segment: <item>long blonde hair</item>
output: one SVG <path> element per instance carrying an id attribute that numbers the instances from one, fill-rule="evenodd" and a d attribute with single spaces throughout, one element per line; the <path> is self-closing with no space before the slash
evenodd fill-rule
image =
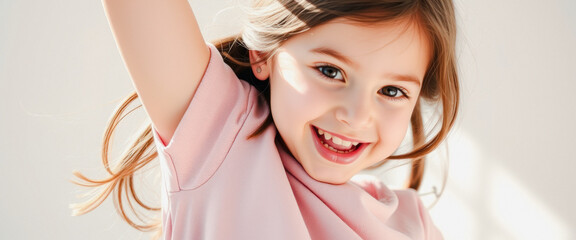
<path id="1" fill-rule="evenodd" d="M 427 137 L 424 130 L 421 109 L 422 100 L 415 107 L 411 120 L 413 150 L 407 153 L 390 157 L 387 159 L 411 159 L 412 169 L 408 184 L 409 188 L 418 189 L 423 178 L 425 156 L 440 145 L 452 127 L 456 118 L 459 102 L 459 87 L 455 56 L 456 28 L 453 4 L 451 0 L 340 0 L 336 1 L 316 0 L 254 0 L 249 12 L 247 26 L 241 35 L 231 37 L 214 42 L 227 64 L 231 66 L 239 78 L 248 81 L 269 98 L 268 88 L 255 78 L 249 66 L 248 49 L 267 53 L 266 58 L 273 56 L 276 49 L 287 39 L 333 19 L 341 17 L 363 23 L 373 23 L 408 19 L 418 24 L 427 35 L 433 50 L 432 58 L 424 78 L 420 97 L 427 102 L 441 103 L 441 125 L 435 135 Z M 102 158 L 104 166 L 110 176 L 100 180 L 93 180 L 77 172 L 73 173 L 79 180 L 78 185 L 99 189 L 93 198 L 75 206 L 76 214 L 84 214 L 98 207 L 110 194 L 114 195 L 116 209 L 126 222 L 135 228 L 144 231 L 160 229 L 160 224 L 156 222 L 137 223 L 126 213 L 127 207 L 123 202 L 124 198 L 128 200 L 128 208 L 138 216 L 134 203 L 145 210 L 154 211 L 160 210 L 143 203 L 134 189 L 133 174 L 158 156 L 154 146 L 151 126 L 147 127 L 120 158 L 114 168 L 109 164 L 108 153 L 112 136 L 119 122 L 132 111 L 127 107 L 139 97 L 133 92 L 115 112 L 107 127 L 102 150 Z M 250 137 L 256 137 L 273 122 L 270 115 Z"/>

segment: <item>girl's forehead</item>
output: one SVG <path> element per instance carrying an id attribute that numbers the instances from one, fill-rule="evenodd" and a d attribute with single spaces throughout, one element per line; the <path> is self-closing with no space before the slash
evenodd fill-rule
<path id="1" fill-rule="evenodd" d="M 374 50 L 392 45 L 405 48 L 415 44 L 423 48 L 428 49 L 429 42 L 426 35 L 417 22 L 408 20 L 399 20 L 368 24 L 341 18 L 339 18 L 315 27 L 306 32 L 302 33 L 300 37 L 304 38 L 311 43 L 333 45 L 337 45 L 333 47 L 344 47 L 347 45 L 356 45 L 356 50 L 360 46 L 365 47 L 370 52 L 372 47 Z"/>

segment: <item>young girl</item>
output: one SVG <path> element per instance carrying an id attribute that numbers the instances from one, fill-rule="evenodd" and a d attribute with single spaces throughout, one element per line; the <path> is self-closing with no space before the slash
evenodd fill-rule
<path id="1" fill-rule="evenodd" d="M 391 159 L 413 159 L 410 187 L 417 190 L 422 178 L 424 156 L 436 148 L 446 136 L 455 119 L 458 106 L 458 86 L 454 50 L 456 32 L 452 0 L 257 0 L 252 3 L 247 25 L 242 34 L 211 44 L 205 43 L 188 2 L 184 0 L 103 0 L 116 39 L 137 91 L 123 103 L 112 119 L 106 135 L 104 147 L 104 164 L 111 176 L 103 180 L 92 180 L 79 174 L 85 185 L 103 189 L 96 198 L 78 207 L 79 214 L 93 210 L 115 189 L 117 207 L 125 220 L 138 229 L 151 230 L 155 224 L 137 224 L 126 213 L 122 199 L 127 198 L 132 210 L 134 202 L 148 209 L 155 210 L 143 203 L 133 191 L 133 173 L 154 159 L 158 153 L 162 175 L 162 233 L 164 239 L 441 239 L 441 235 L 431 221 L 414 190 L 391 191 L 383 183 L 370 179 L 351 179 L 361 170 L 382 164 Z M 108 142 L 117 124 L 123 117 L 128 104 L 139 97 L 152 123 L 122 158 L 118 168 L 112 170 L 107 161 Z M 420 105 L 429 102 L 442 104 L 441 129 L 427 139 L 423 131 Z M 393 155 L 408 131 L 410 125 L 415 149 L 407 154 Z"/>

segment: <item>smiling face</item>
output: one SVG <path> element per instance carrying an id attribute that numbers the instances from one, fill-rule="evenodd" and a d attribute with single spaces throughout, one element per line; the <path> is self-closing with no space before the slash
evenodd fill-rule
<path id="1" fill-rule="evenodd" d="M 289 150 L 310 176 L 319 181 L 335 184 L 344 183 L 358 172 L 387 158 L 397 149 L 406 134 L 412 112 L 419 96 L 420 89 L 430 58 L 430 51 L 427 40 L 415 24 L 382 23 L 382 24 L 363 25 L 343 19 L 336 19 L 293 37 L 283 43 L 274 56 L 265 63 L 266 71 L 260 75 L 269 73 L 271 93 L 270 105 L 276 127 Z"/>

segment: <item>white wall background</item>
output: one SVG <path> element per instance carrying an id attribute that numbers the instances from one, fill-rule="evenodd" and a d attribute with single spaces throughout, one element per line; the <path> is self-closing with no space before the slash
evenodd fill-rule
<path id="1" fill-rule="evenodd" d="M 488 1 L 456 0 L 460 32 L 459 54 L 461 69 L 463 102 L 459 122 L 449 141 L 450 168 L 446 191 L 431 213 L 447 239 L 495 240 L 500 239 L 576 239 L 576 199 L 575 182 L 576 159 L 574 152 L 576 129 L 576 74 L 576 2 L 571 0 L 526 0 Z M 94 177 L 102 172 L 99 161 L 100 141 L 107 118 L 121 98 L 131 91 L 131 84 L 116 47 L 99 1 L 47 0 L 0 0 L 0 239 L 135 239 L 144 237 L 126 225 L 114 214 L 110 201 L 102 208 L 85 216 L 71 218 L 68 204 L 74 201 L 80 189 L 70 183 L 72 169 L 80 169 Z M 192 3 L 209 39 L 223 31 L 236 31 L 234 10 L 226 10 L 214 17 L 218 10 L 230 5 L 234 0 L 221 1 L 197 0 Z"/>

